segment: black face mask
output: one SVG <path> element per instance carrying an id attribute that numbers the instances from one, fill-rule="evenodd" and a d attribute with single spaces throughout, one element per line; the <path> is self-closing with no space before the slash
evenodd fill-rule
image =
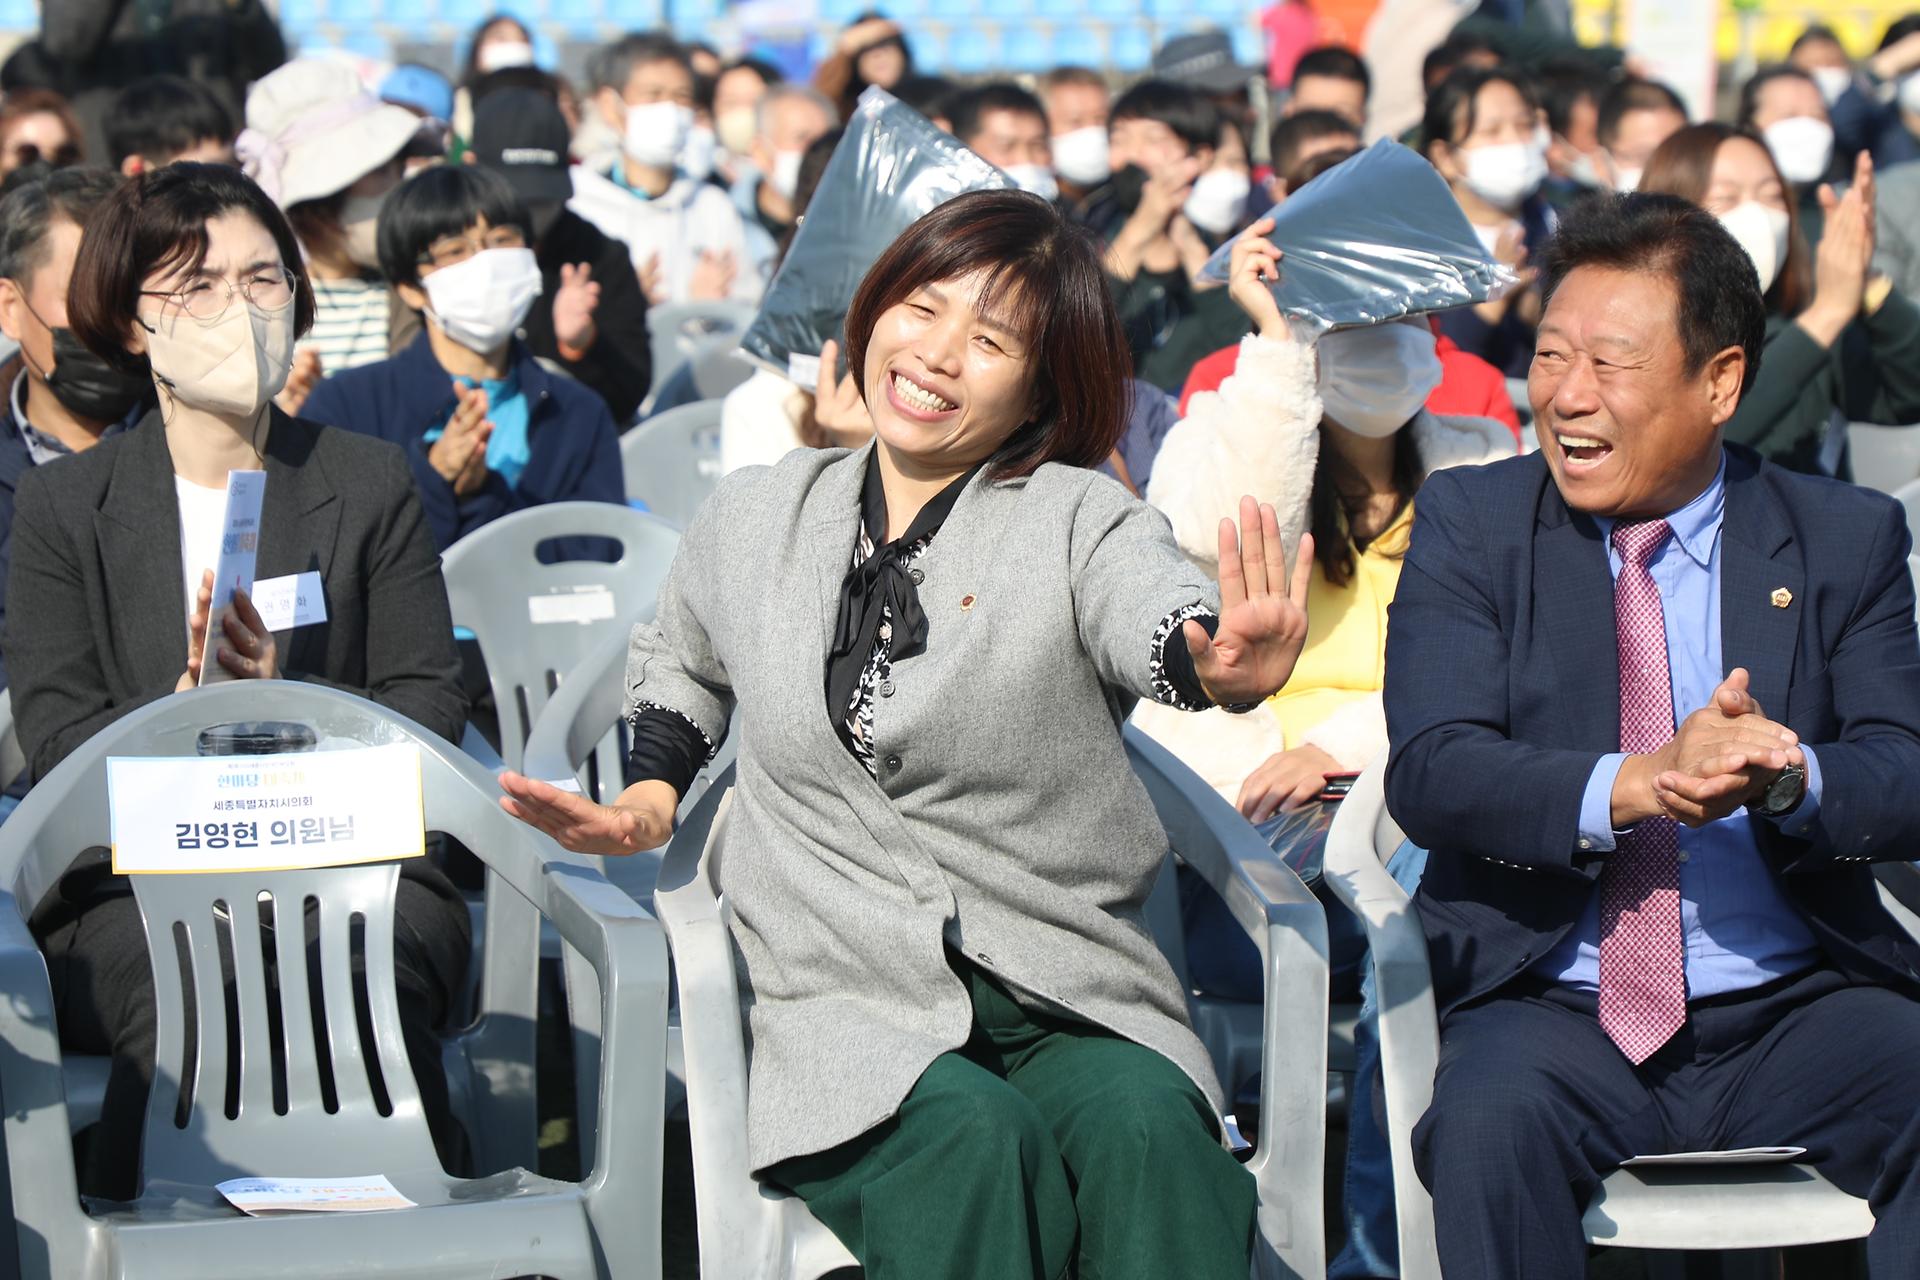
<path id="1" fill-rule="evenodd" d="M 1137 209 L 1148 179 L 1146 172 L 1138 165 L 1130 163 L 1115 172 L 1110 179 L 1110 188 L 1117 206 L 1128 214 Z"/>
<path id="2" fill-rule="evenodd" d="M 53 338 L 54 366 L 44 377 L 48 388 L 66 409 L 79 417 L 110 424 L 121 420 L 152 390 L 151 378 L 131 375 L 114 368 L 82 344 L 69 328 L 49 327 Z"/>

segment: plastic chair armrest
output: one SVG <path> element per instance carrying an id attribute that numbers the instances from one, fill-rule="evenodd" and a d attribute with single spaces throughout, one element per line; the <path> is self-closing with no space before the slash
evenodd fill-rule
<path id="1" fill-rule="evenodd" d="M 65 1265 L 79 1266 L 87 1227 L 80 1208 L 62 1074 L 62 1059 L 47 966 L 11 894 L 0 893 L 0 1099 L 4 1099 L 4 1133 L 17 1230 L 24 1237 L 29 1230 L 45 1238 L 43 1250 L 54 1275 Z"/>
<path id="2" fill-rule="evenodd" d="M 1909 862 L 1879 862 L 1873 868 L 1875 877 L 1884 896 L 1892 899 L 1906 913 L 1895 912 L 1896 917 L 1916 940 L 1920 942 L 1920 864 Z"/>

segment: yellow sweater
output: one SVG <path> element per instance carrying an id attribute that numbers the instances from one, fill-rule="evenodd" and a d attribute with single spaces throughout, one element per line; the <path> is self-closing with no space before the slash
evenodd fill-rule
<path id="1" fill-rule="evenodd" d="M 1389 526 L 1364 549 L 1354 548 L 1355 572 L 1344 587 L 1331 585 L 1316 561 L 1309 587 L 1309 637 L 1287 685 L 1267 703 L 1280 721 L 1287 749 L 1300 745 L 1305 735 L 1344 707 L 1382 691 L 1384 676 L 1384 654 L 1388 608 L 1394 596 L 1413 521 L 1410 502 Z M 1342 762 L 1352 768 L 1362 767 L 1366 762 Z"/>

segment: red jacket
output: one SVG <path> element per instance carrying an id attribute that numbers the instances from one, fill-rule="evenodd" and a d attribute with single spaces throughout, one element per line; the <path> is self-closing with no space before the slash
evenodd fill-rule
<path id="1" fill-rule="evenodd" d="M 1483 416 L 1503 422 L 1514 434 L 1517 443 L 1522 442 L 1518 418 L 1504 378 L 1494 365 L 1461 349 L 1443 334 L 1436 333 L 1437 350 L 1443 369 L 1442 381 L 1428 397 L 1426 408 L 1437 415 Z M 1180 417 L 1185 418 L 1190 398 L 1198 392 L 1216 390 L 1236 366 L 1239 347 L 1237 343 L 1206 356 L 1194 365 L 1182 390 L 1179 402 Z"/>

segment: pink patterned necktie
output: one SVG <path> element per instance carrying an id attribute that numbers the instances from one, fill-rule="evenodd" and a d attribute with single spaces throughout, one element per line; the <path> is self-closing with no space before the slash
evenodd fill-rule
<path id="1" fill-rule="evenodd" d="M 1641 1064 L 1673 1036 L 1686 1020 L 1683 937 L 1680 918 L 1677 826 L 1669 817 L 1649 818 L 1620 838 L 1600 877 L 1599 1018 L 1602 1027 L 1632 1063 Z M 1616 585 L 1616 632 L 1620 679 L 1620 750 L 1646 754 L 1664 746 L 1676 730 L 1661 596 L 1646 566 L 1671 533 L 1665 520 L 1616 524 L 1611 537 L 1622 562 Z"/>

